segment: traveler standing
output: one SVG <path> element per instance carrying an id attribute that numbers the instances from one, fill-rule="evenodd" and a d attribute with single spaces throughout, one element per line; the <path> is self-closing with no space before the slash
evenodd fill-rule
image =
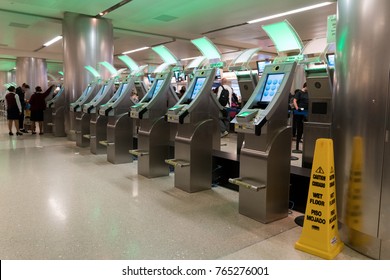
<path id="1" fill-rule="evenodd" d="M 32 134 L 36 134 L 36 122 L 38 122 L 39 128 L 39 133 L 41 136 L 44 132 L 43 131 L 44 111 L 46 108 L 46 103 L 45 98 L 50 94 L 51 90 L 54 85 L 52 85 L 43 93 L 42 94 L 42 89 L 39 85 L 35 89 L 35 93 L 31 95 L 29 102 L 30 106 L 31 115 L 30 118 L 32 122 Z"/>
<path id="2" fill-rule="evenodd" d="M 229 108 L 231 107 L 232 101 L 232 97 L 233 91 L 229 84 L 228 86 L 228 81 L 226 78 L 222 78 L 221 83 L 217 90 L 217 98 L 220 104 L 224 107 L 225 107 L 224 114 L 220 120 L 220 127 L 221 137 L 224 137 L 228 135 L 229 127 L 229 122 L 228 118 L 229 114 Z"/>
<path id="3" fill-rule="evenodd" d="M 309 103 L 309 95 L 306 82 L 303 84 L 303 88 L 299 91 L 295 93 L 294 98 L 294 105 L 295 109 L 294 116 L 296 116 L 297 133 L 296 144 L 296 150 L 299 151 L 299 144 L 301 141 L 303 133 L 304 121 L 306 121 Z"/>
<path id="4" fill-rule="evenodd" d="M 16 88 L 16 94 L 19 96 L 21 105 L 22 111 L 19 117 L 19 123 L 20 131 L 24 133 L 25 133 L 29 132 L 25 129 L 24 128 L 24 111 L 26 107 L 26 99 L 25 95 L 26 91 L 30 89 L 29 85 L 26 84 L 26 83 L 22 83 L 24 84 L 20 87 Z"/>
<path id="5" fill-rule="evenodd" d="M 7 113 L 8 126 L 9 130 L 9 134 L 10 136 L 14 135 L 12 131 L 12 124 L 13 122 L 16 129 L 16 135 L 22 135 L 22 134 L 19 130 L 19 117 L 22 111 L 21 103 L 19 97 L 15 92 L 15 90 L 16 90 L 14 86 L 10 86 L 8 89 L 9 92 L 6 94 L 5 99 L 5 109 Z"/>

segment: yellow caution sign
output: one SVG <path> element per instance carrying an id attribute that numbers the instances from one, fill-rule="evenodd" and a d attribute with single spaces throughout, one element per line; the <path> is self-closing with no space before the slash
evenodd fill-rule
<path id="1" fill-rule="evenodd" d="M 348 239 L 350 244 L 356 246 L 363 246 L 367 240 L 365 240 L 362 234 L 356 234 L 356 232 L 362 232 L 362 182 L 363 160 L 363 141 L 361 137 L 354 137 L 353 142 L 352 155 L 350 175 L 348 188 L 346 209 L 345 216 L 345 221 L 347 226 L 349 230 L 348 235 Z"/>
<path id="2" fill-rule="evenodd" d="M 333 146 L 333 141 L 330 139 L 317 139 L 315 147 L 309 190 L 302 232 L 300 238 L 295 245 L 296 249 L 318 256 L 325 259 L 332 259 L 340 253 L 344 246 L 340 239 L 338 231 L 338 224 L 336 204 L 336 193 Z"/>

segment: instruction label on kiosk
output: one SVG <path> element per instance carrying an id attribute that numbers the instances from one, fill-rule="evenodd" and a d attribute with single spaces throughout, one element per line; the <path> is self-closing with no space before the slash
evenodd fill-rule
<path id="1" fill-rule="evenodd" d="M 340 239 L 338 231 L 338 224 L 336 204 L 336 191 L 334 166 L 333 143 L 332 139 L 317 139 L 315 149 L 309 189 L 302 233 L 300 239 L 295 243 L 295 248 L 300 250 L 320 257 L 326 259 L 333 259 L 343 248 L 343 244 Z"/>

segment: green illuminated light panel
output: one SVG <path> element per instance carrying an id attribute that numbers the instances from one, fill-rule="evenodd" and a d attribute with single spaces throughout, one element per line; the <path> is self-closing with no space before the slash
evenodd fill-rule
<path id="1" fill-rule="evenodd" d="M 156 52 L 164 61 L 166 63 L 171 65 L 172 64 L 178 64 L 178 59 L 171 53 L 169 49 L 162 45 L 154 47 L 151 49 Z"/>
<path id="2" fill-rule="evenodd" d="M 126 64 L 127 67 L 132 71 L 134 71 L 138 69 L 139 67 L 137 63 L 132 59 L 129 56 L 123 55 L 117 57 L 119 58 L 119 59 Z"/>
<path id="3" fill-rule="evenodd" d="M 214 59 L 218 59 L 221 60 L 221 55 L 217 48 L 216 47 L 208 38 L 204 37 L 196 39 L 190 41 L 200 50 L 202 54 L 210 60 Z"/>
<path id="4" fill-rule="evenodd" d="M 113 75 L 116 75 L 118 71 L 116 70 L 114 66 L 112 66 L 109 62 L 105 61 L 103 62 L 99 62 L 99 64 L 100 64 L 107 68 L 109 72 Z"/>
<path id="5" fill-rule="evenodd" d="M 248 116 L 254 112 L 249 111 L 245 111 L 241 113 L 238 115 L 244 117 Z"/>
<path id="6" fill-rule="evenodd" d="M 274 43 L 276 48 L 279 53 L 288 51 L 297 50 L 301 51 L 303 47 L 302 41 L 300 39 L 298 35 L 294 29 L 287 20 L 269 25 L 263 25 L 262 27 Z"/>
<path id="7" fill-rule="evenodd" d="M 96 78 L 100 77 L 100 75 L 97 71 L 96 69 L 95 69 L 91 66 L 85 66 L 86 71 L 87 70 Z"/>
<path id="8" fill-rule="evenodd" d="M 63 76 L 64 76 L 64 72 L 63 71 L 59 71 L 58 73 Z"/>

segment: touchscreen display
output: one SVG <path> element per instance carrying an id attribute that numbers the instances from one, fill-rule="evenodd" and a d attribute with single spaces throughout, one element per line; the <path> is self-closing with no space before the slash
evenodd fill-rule
<path id="1" fill-rule="evenodd" d="M 91 89 L 91 86 L 88 86 L 87 88 L 81 96 L 80 95 L 79 101 L 83 101 L 84 99 L 89 93 Z"/>
<path id="2" fill-rule="evenodd" d="M 99 92 L 95 97 L 93 100 L 93 102 L 96 102 L 99 98 L 99 97 L 103 95 L 104 92 L 107 85 L 105 85 L 107 84 L 103 85 Z"/>
<path id="3" fill-rule="evenodd" d="M 263 102 L 267 103 L 271 102 L 274 97 L 276 94 L 283 80 L 285 74 L 283 73 L 279 73 L 277 74 L 268 74 L 260 101 Z"/>
<path id="4" fill-rule="evenodd" d="M 128 85 L 127 83 L 122 83 L 121 86 L 120 86 L 115 94 L 112 99 L 111 102 L 115 102 L 117 99 L 118 101 L 118 99 L 126 89 Z"/>
<path id="5" fill-rule="evenodd" d="M 195 83 L 190 99 L 193 100 L 197 95 L 202 88 L 204 83 L 206 79 L 206 77 L 198 77 L 195 82 Z"/>
<path id="6" fill-rule="evenodd" d="M 334 67 L 335 65 L 335 55 L 333 54 L 327 54 L 328 66 L 330 67 Z"/>
<path id="7" fill-rule="evenodd" d="M 151 100 L 155 94 L 156 93 L 158 92 L 162 85 L 164 81 L 163 79 L 159 79 L 153 82 L 156 84 L 155 87 L 154 87 L 152 92 L 151 92 L 149 100 Z"/>

